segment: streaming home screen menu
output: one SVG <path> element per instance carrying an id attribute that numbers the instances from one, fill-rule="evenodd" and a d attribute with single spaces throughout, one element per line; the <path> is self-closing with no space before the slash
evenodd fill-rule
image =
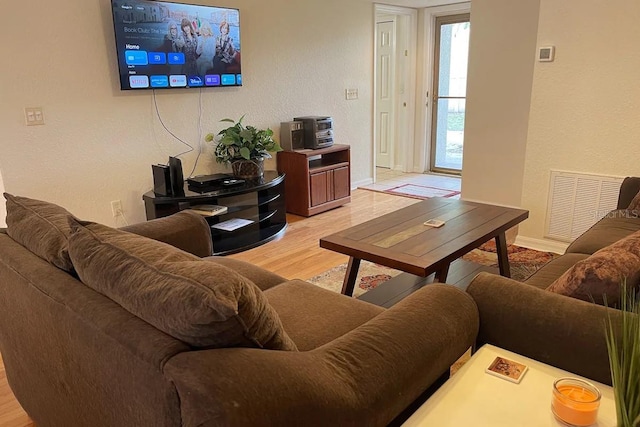
<path id="1" fill-rule="evenodd" d="M 179 69 L 185 65 L 185 57 L 184 53 L 178 52 L 150 52 L 139 50 L 126 50 L 124 54 L 125 56 L 125 62 L 129 71 L 128 79 L 129 87 L 133 89 L 146 88 L 191 87 L 214 86 L 242 86 L 242 74 L 233 74 L 229 73 L 221 74 L 190 75 L 175 73 L 177 74 L 156 74 L 150 73 L 140 74 L 145 71 L 143 67 L 138 73 L 138 67 L 156 66 L 163 67 L 175 67 Z"/>

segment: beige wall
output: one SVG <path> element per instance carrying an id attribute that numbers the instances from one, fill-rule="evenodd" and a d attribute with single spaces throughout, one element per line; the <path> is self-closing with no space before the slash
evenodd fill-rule
<path id="1" fill-rule="evenodd" d="M 640 87 L 636 82 L 640 63 L 640 56 L 634 54 L 640 33 L 637 23 L 640 13 L 640 3 L 621 0 L 606 2 L 598 0 L 526 0 L 515 2 L 504 0 L 478 0 L 472 2 L 472 22 L 462 191 L 465 198 L 509 205 L 519 205 L 531 211 L 529 219 L 521 224 L 519 234 L 530 244 L 546 244 L 543 239 L 550 173 L 551 169 L 619 176 L 638 175 L 638 154 Z M 536 62 L 537 46 L 556 46 L 556 61 L 547 63 Z"/>
<path id="2" fill-rule="evenodd" d="M 522 206 L 530 210 L 530 217 L 520 228 L 521 234 L 538 240 L 543 237 L 550 173 L 552 169 L 622 176 L 640 174 L 638 164 L 640 156 L 640 86 L 638 82 L 640 57 L 637 53 L 640 36 L 640 2 L 625 0 L 541 0 L 538 39 L 538 45 L 556 45 L 556 59 L 552 63 L 535 63 L 534 78 L 524 176 Z"/>
<path id="3" fill-rule="evenodd" d="M 0 198 L 0 227 L 6 227 L 6 209 L 5 200 L 4 198 Z M 1 195 L 4 191 L 4 185 L 1 170 L 0 173 L 0 193 Z"/>
<path id="4" fill-rule="evenodd" d="M 526 207 L 532 214 L 520 227 L 521 236 L 542 238 L 550 169 L 618 175 L 637 175 L 640 87 L 636 82 L 640 59 L 636 53 L 639 36 L 640 3 L 623 0 L 604 2 L 597 0 L 475 0 L 473 4 L 463 185 L 464 198 Z M 145 220 L 141 197 L 152 185 L 150 166 L 182 151 L 184 146 L 170 137 L 159 124 L 150 92 L 121 92 L 118 86 L 109 0 L 43 2 L 35 15 L 29 2 L 14 2 L 5 8 L 5 23 L 0 29 L 4 41 L 20 34 L 22 42 L 2 44 L 3 62 L 0 90 L 0 125 L 2 129 L 0 166 L 6 191 L 59 203 L 84 218 L 115 225 L 109 202 L 121 198 L 129 223 Z M 278 129 L 280 122 L 302 114 L 333 114 L 338 140 L 353 145 L 353 182 L 371 178 L 373 11 L 370 1 L 310 0 L 303 2 L 232 0 L 215 0 L 216 5 L 237 7 L 241 9 L 244 77 L 244 88 L 206 89 L 202 92 L 202 132 L 221 130 L 219 119 L 247 114 L 247 123 Z M 174 133 L 193 144 L 198 144 L 198 91 L 157 91 L 157 101 L 163 120 Z M 24 126 L 23 107 L 43 106 L 47 125 L 31 127 Z M 535 62 L 536 45 L 556 45 L 556 62 Z M 196 174 L 223 171 L 207 154 L 199 162 Z M 357 88 L 361 97 L 355 101 L 344 101 L 344 88 Z M 194 168 L 195 152 L 182 157 L 186 175 Z M 30 17 L 26 32 L 23 17 Z"/>
<path id="5" fill-rule="evenodd" d="M 16 40 L 2 45 L 3 60 L 0 90 L 0 126 L 2 130 L 0 167 L 7 192 L 59 203 L 80 217 L 114 225 L 109 201 L 121 199 L 128 222 L 139 222 L 145 219 L 141 196 L 152 187 L 151 166 L 183 151 L 186 147 L 166 133 L 157 119 L 151 91 L 123 92 L 119 90 L 110 4 L 108 0 L 89 1 L 67 0 L 63 2 L 38 2 L 38 13 L 33 13 L 33 2 L 12 2 L 3 8 L 4 23 L 0 28 L 0 40 Z M 202 133 L 223 129 L 219 120 L 226 117 L 237 118 L 246 113 L 245 123 L 279 130 L 279 123 L 300 115 L 325 114 L 334 116 L 337 142 L 352 144 L 352 181 L 371 178 L 373 7 L 370 1 L 308 0 L 303 2 L 236 0 L 200 0 L 201 4 L 237 7 L 241 10 L 243 75 L 243 88 L 206 89 L 202 91 Z M 199 90 L 157 91 L 157 104 L 165 123 L 173 133 L 197 147 L 200 138 L 198 128 Z M 46 122 L 44 126 L 25 127 L 23 107 L 43 106 Z M 197 174 L 224 171 L 206 155 L 198 163 Z M 192 170 L 196 157 L 195 152 L 182 157 L 186 176 Z M 345 88 L 358 88 L 359 100 L 345 101 Z"/>
<path id="6" fill-rule="evenodd" d="M 521 200 L 532 80 L 538 19 L 539 0 L 473 0 L 471 8 L 471 30 L 468 77 L 462 188 L 462 195 L 466 199 L 519 207 Z"/>

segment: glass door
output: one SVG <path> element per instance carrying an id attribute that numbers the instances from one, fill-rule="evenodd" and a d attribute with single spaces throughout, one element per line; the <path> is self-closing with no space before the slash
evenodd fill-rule
<path id="1" fill-rule="evenodd" d="M 462 167 L 464 132 L 468 54 L 470 29 L 470 14 L 465 14 L 436 17 L 435 41 L 434 80 L 432 107 L 431 148 L 430 153 L 430 171 L 460 175 Z"/>

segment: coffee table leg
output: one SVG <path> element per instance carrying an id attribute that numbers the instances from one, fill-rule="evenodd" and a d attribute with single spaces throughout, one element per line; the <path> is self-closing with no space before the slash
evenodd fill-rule
<path id="1" fill-rule="evenodd" d="M 506 277 L 511 277 L 510 272 L 510 268 L 507 251 L 507 246 L 505 232 L 498 234 L 495 238 L 498 260 L 500 275 Z"/>
<path id="2" fill-rule="evenodd" d="M 361 260 L 358 258 L 350 257 L 347 268 L 342 288 L 341 293 L 345 295 L 352 296 L 354 289 L 357 276 Z"/>
<path id="3" fill-rule="evenodd" d="M 448 264 L 440 270 L 435 273 L 435 277 L 434 281 L 437 282 L 441 283 L 445 283 L 447 278 L 449 268 L 450 264 Z"/>

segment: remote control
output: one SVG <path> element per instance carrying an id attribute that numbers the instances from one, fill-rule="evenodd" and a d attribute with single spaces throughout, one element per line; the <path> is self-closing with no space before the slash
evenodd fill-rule
<path id="1" fill-rule="evenodd" d="M 437 228 L 442 226 L 446 223 L 444 221 L 436 219 L 431 219 L 429 220 L 424 222 L 423 224 L 426 226 L 434 227 Z"/>

